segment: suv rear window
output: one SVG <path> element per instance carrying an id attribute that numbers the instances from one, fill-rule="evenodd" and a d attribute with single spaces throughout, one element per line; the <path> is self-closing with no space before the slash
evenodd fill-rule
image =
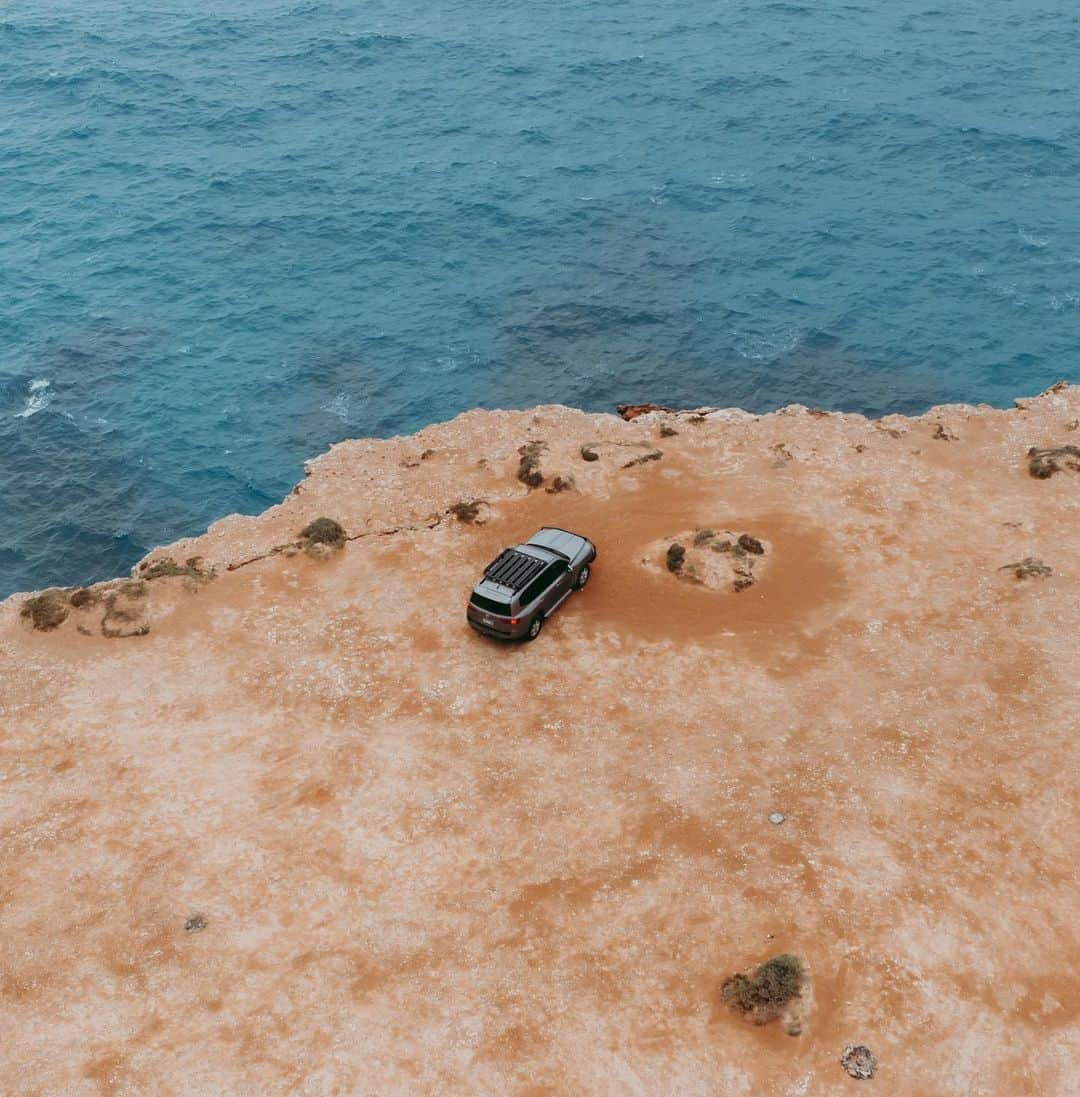
<path id="1" fill-rule="evenodd" d="M 503 616 L 510 616 L 510 604 L 494 600 L 473 592 L 470 600 L 473 605 L 488 612 Z"/>

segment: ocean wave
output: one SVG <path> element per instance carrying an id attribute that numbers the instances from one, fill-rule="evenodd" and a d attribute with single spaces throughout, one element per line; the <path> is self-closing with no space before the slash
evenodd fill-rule
<path id="1" fill-rule="evenodd" d="M 51 389 L 51 382 L 47 379 L 33 379 L 28 386 L 28 394 L 25 404 L 21 410 L 14 413 L 14 418 L 27 419 L 41 411 L 51 403 L 55 394 Z"/>

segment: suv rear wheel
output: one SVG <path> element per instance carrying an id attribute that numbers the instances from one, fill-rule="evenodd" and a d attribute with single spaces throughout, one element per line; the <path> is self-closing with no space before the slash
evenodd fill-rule
<path id="1" fill-rule="evenodd" d="M 524 638 L 527 641 L 533 641 L 540 633 L 543 626 L 543 618 L 538 613 L 533 619 L 529 626 Z"/>

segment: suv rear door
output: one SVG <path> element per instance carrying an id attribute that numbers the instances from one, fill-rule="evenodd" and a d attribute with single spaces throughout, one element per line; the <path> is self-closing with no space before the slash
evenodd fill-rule
<path id="1" fill-rule="evenodd" d="M 551 563 L 531 582 L 522 594 L 520 601 L 522 613 L 531 613 L 538 610 L 543 613 L 548 613 L 569 589 L 570 577 L 568 564 L 562 559 Z"/>

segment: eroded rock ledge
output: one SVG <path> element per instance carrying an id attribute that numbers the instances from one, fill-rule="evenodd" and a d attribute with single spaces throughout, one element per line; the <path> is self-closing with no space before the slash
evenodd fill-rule
<path id="1" fill-rule="evenodd" d="M 404 439 L 346 441 L 309 463 L 307 477 L 281 505 L 154 551 L 126 577 L 84 588 L 17 595 L 0 604 L 0 936 L 0 1076 L 14 1093 L 611 1093 L 825 1094 L 878 1083 L 893 1095 L 1067 1092 L 1073 1081 L 1065 1047 L 1077 1002 L 1069 901 L 1077 852 L 1073 820 L 1080 601 L 1080 388 L 1059 385 L 1008 410 L 953 405 L 876 421 L 793 406 L 762 417 L 731 409 L 627 408 L 627 419 L 560 408 L 468 413 Z M 601 550 L 589 587 L 571 597 L 533 645 L 499 648 L 464 627 L 464 599 L 487 559 L 545 523 L 586 531 Z"/>

